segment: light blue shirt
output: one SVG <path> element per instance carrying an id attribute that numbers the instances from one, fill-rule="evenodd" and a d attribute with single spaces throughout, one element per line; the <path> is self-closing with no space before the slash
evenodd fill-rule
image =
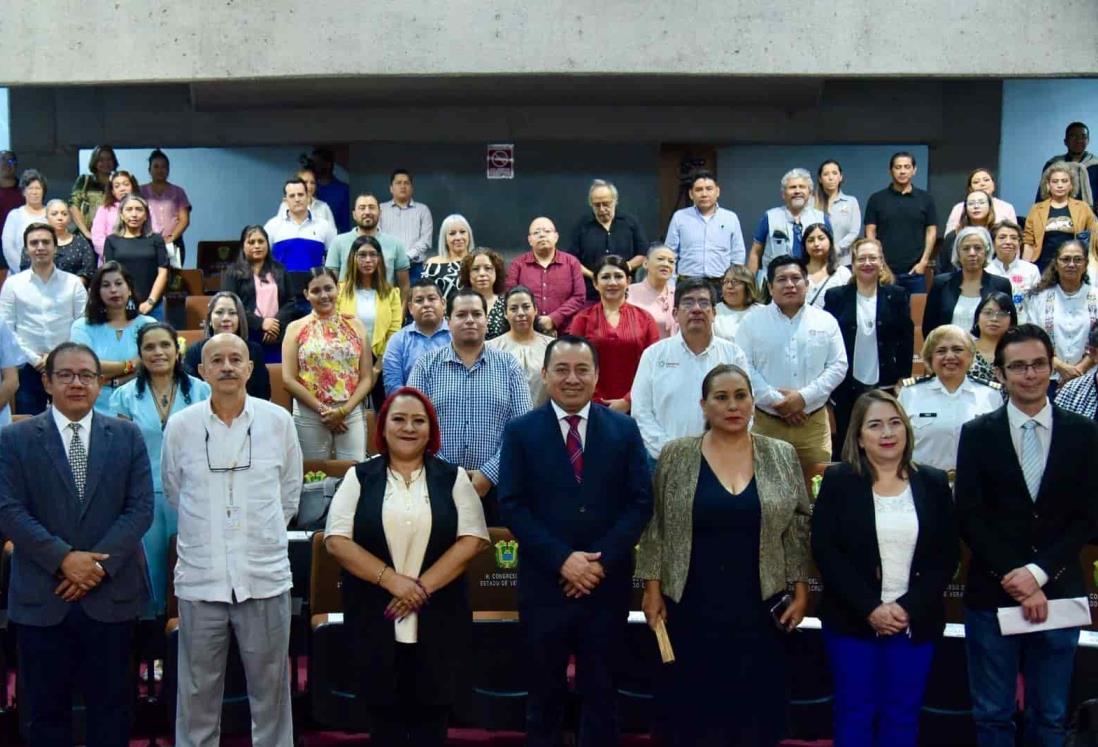
<path id="1" fill-rule="evenodd" d="M 13 333 L 4 321 L 0 319 L 0 369 L 19 367 L 26 363 L 27 359 L 19 345 Z M 6 405 L 0 411 L 0 427 L 9 424 L 11 420 L 10 407 Z"/>
<path id="2" fill-rule="evenodd" d="M 449 344 L 451 340 L 451 335 L 445 318 L 437 330 L 429 337 L 422 333 L 413 322 L 403 327 L 390 338 L 383 357 L 382 367 L 384 387 L 387 395 L 405 385 L 417 360 L 425 353 Z"/>
<path id="3" fill-rule="evenodd" d="M 163 430 L 153 393 L 146 387 L 144 392 L 139 395 L 137 389 L 137 379 L 111 391 L 109 414 L 123 417 L 135 423 L 141 430 L 149 457 L 154 491 L 158 494 L 162 493 L 161 459 L 163 440 Z M 190 402 L 186 402 L 177 384 L 174 398 L 168 418 L 195 403 L 209 399 L 212 390 L 205 381 L 188 376 L 190 384 Z"/>
<path id="4" fill-rule="evenodd" d="M 674 213 L 669 225 L 665 243 L 678 256 L 677 273 L 681 276 L 721 278 L 732 264 L 746 264 L 746 249 L 739 219 L 735 213 L 718 205 L 713 215 L 706 219 L 696 207 L 683 208 Z"/>
<path id="5" fill-rule="evenodd" d="M 390 285 L 396 285 L 395 272 L 409 270 L 410 265 L 405 246 L 399 239 L 389 234 L 379 231 L 375 236 L 381 246 L 387 279 Z M 350 248 L 356 239 L 361 235 L 357 228 L 336 236 L 327 251 L 325 262 L 325 266 L 336 271 L 339 278 L 343 279 L 343 267 L 348 255 Z"/>
<path id="6" fill-rule="evenodd" d="M 133 359 L 138 356 L 137 333 L 143 326 L 158 321 L 150 316 L 138 315 L 128 323 L 119 337 L 116 329 L 107 324 L 88 324 L 84 316 L 71 323 L 70 340 L 87 345 L 94 351 L 101 361 L 119 362 Z M 104 384 L 95 403 L 95 409 L 103 414 L 114 415 L 110 404 L 112 395 L 117 390 L 108 384 Z"/>

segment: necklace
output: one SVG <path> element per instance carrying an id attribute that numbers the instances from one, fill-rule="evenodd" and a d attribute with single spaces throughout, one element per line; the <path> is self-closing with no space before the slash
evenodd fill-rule
<path id="1" fill-rule="evenodd" d="M 149 387 L 152 392 L 154 401 L 161 424 L 161 430 L 165 428 L 167 420 L 171 412 L 174 401 L 176 387 L 173 381 L 168 392 L 161 393 L 156 392 L 150 381 Z"/>

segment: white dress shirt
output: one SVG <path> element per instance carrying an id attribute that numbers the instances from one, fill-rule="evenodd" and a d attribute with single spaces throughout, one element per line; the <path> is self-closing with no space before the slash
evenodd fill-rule
<path id="1" fill-rule="evenodd" d="M 48 280 L 44 281 L 31 269 L 9 276 L 0 290 L 0 318 L 7 322 L 25 356 L 31 364 L 36 363 L 60 343 L 69 340 L 72 323 L 83 316 L 88 294 L 78 276 L 51 267 L 52 272 Z"/>
<path id="2" fill-rule="evenodd" d="M 748 371 L 747 360 L 739 345 L 713 336 L 705 350 L 698 354 L 690 350 L 680 332 L 647 348 L 641 356 L 631 392 L 631 414 L 636 421 L 648 452 L 652 458 L 658 458 L 663 446 L 670 440 L 681 437 L 699 435 L 704 431 L 704 418 L 700 405 L 702 380 L 711 369 L 720 364 L 735 364 Z"/>
<path id="3" fill-rule="evenodd" d="M 954 392 L 949 392 L 936 377 L 902 388 L 898 398 L 911 422 L 915 437 L 913 461 L 949 471 L 956 468 L 957 451 L 961 429 L 966 422 L 1002 406 L 1002 397 L 999 390 L 966 377 Z"/>
<path id="4" fill-rule="evenodd" d="M 66 455 L 69 455 L 73 432 L 69 425 L 74 422 L 79 423 L 81 427 L 80 431 L 86 454 L 90 454 L 91 428 L 94 409 L 90 410 L 85 416 L 78 421 L 71 421 L 57 409 L 51 406 L 50 411 L 62 439 Z"/>
<path id="5" fill-rule="evenodd" d="M 177 562 L 174 579 L 177 597 L 192 601 L 233 602 L 274 597 L 292 588 L 285 527 L 297 511 L 303 479 L 302 457 L 293 420 L 283 407 L 247 396 L 243 410 L 228 427 L 212 410 L 211 400 L 201 401 L 171 416 L 165 429 L 162 456 L 162 485 L 169 504 L 178 508 Z M 239 471 L 215 471 L 233 467 Z"/>
<path id="6" fill-rule="evenodd" d="M 577 428 L 581 445 L 581 449 L 585 449 L 586 445 L 586 432 L 591 404 L 589 402 L 575 414 L 580 418 Z M 567 443 L 568 434 L 570 430 L 570 424 L 564 419 L 570 415 L 553 401 L 549 401 L 555 413 L 561 432 L 563 440 Z"/>
<path id="7" fill-rule="evenodd" d="M 959 327 L 964 330 L 968 331 L 972 328 L 975 318 L 975 312 L 982 299 L 980 295 L 974 296 L 959 295 L 952 314 L 951 324 Z"/>
<path id="8" fill-rule="evenodd" d="M 857 326 L 851 364 L 853 378 L 862 384 L 875 385 L 879 382 L 879 351 L 877 343 L 877 329 L 876 318 L 877 294 L 875 290 L 872 296 L 865 296 L 859 292 L 855 293 L 856 303 Z"/>
<path id="9" fill-rule="evenodd" d="M 771 303 L 747 317 L 738 330 L 737 339 L 748 360 L 756 405 L 765 412 L 780 417 L 772 407 L 784 398 L 778 388 L 797 390 L 805 401 L 805 414 L 812 413 L 825 405 L 831 393 L 844 379 L 848 366 L 844 343 L 838 323 L 831 314 L 806 304 L 791 318 L 786 316 L 775 303 Z"/>
<path id="10" fill-rule="evenodd" d="M 1040 451 L 1040 460 L 1042 476 L 1046 465 L 1051 446 L 1052 432 L 1052 409 L 1047 400 L 1042 410 L 1032 417 L 1024 413 L 1011 402 L 1007 403 L 1007 412 L 1011 441 L 1020 466 L 1022 462 L 1022 454 L 1023 424 L 1032 419 L 1036 421 L 1037 427 L 1035 431 Z M 1035 563 L 1030 563 L 1025 566 L 1033 575 L 1039 586 L 1043 587 L 1048 581 L 1048 574 Z"/>
<path id="11" fill-rule="evenodd" d="M 423 565 L 432 527 L 432 516 L 425 472 L 422 467 L 413 474 L 410 484 L 406 484 L 402 476 L 389 469 L 383 498 L 382 525 L 394 569 L 399 574 L 418 579 L 424 570 Z M 457 537 L 475 536 L 487 542 L 489 538 L 481 501 L 464 469 L 459 469 L 451 494 L 457 511 Z M 362 489 L 355 467 L 350 467 L 331 502 L 325 531 L 327 535 L 340 536 L 354 541 L 354 521 Z M 417 643 L 418 615 L 413 613 L 394 623 L 395 641 L 402 643 Z"/>
<path id="12" fill-rule="evenodd" d="M 717 306 L 717 314 L 714 320 L 713 331 L 716 336 L 731 342 L 735 342 L 738 329 L 744 318 L 755 310 L 762 308 L 761 304 L 752 304 L 743 309 L 730 309 L 720 302 Z"/>

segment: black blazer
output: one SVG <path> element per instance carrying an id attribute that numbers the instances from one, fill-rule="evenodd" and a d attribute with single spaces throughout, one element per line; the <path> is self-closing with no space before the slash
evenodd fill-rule
<path id="1" fill-rule="evenodd" d="M 256 398 L 270 401 L 271 397 L 270 375 L 265 363 L 263 349 L 255 342 L 248 340 L 249 357 L 253 365 L 253 371 L 246 385 L 247 394 Z M 188 347 L 184 355 L 183 366 L 184 372 L 196 378 L 203 379 L 197 368 L 202 358 L 202 349 L 209 338 L 205 338 Z"/>
<path id="2" fill-rule="evenodd" d="M 911 374 L 913 356 L 914 328 L 910 313 L 910 298 L 907 290 L 897 285 L 879 285 L 877 293 L 876 317 L 879 370 L 879 387 L 891 386 Z M 857 327 L 856 285 L 848 284 L 843 286 L 830 289 L 826 292 L 824 310 L 833 315 L 839 324 L 849 365 L 846 376 L 847 381 L 853 380 L 853 358 Z"/>
<path id="3" fill-rule="evenodd" d="M 261 336 L 261 327 L 263 319 L 256 311 L 256 294 L 254 280 L 251 270 L 244 276 L 233 266 L 223 271 L 221 278 L 221 290 L 233 292 L 240 298 L 247 313 L 250 337 L 258 340 Z M 272 262 L 272 269 L 271 273 L 278 288 L 278 303 L 279 307 L 276 317 L 280 324 L 279 344 L 288 325 L 298 317 L 297 298 L 289 277 L 280 263 Z"/>
<path id="4" fill-rule="evenodd" d="M 577 485 L 555 412 L 550 401 L 507 424 L 503 437 L 498 495 L 503 519 L 521 545 L 524 558 L 518 568 L 519 607 L 586 604 L 626 610 L 632 586 L 634 548 L 652 515 L 652 487 L 643 440 L 634 419 L 593 403 L 590 407 L 583 456 L 583 482 Z M 601 552 L 606 577 L 592 594 L 577 601 L 566 598 L 560 586 L 560 567 L 573 551 Z"/>
<path id="5" fill-rule="evenodd" d="M 875 632 L 867 621 L 868 616 L 881 602 L 881 562 L 875 524 L 875 514 L 871 480 L 854 473 L 851 465 L 840 463 L 827 468 L 813 512 L 811 539 L 813 554 L 823 582 L 823 594 L 818 610 L 820 618 L 829 628 L 848 635 L 873 637 Z M 945 620 L 943 593 L 957 570 L 959 559 L 959 542 L 955 525 L 949 482 L 944 471 L 921 465 L 909 476 L 919 527 L 907 593 L 895 601 L 909 614 L 912 638 L 917 641 L 933 640 L 941 636 Z"/>
<path id="6" fill-rule="evenodd" d="M 1098 428 L 1094 421 L 1054 406 L 1050 450 L 1036 502 L 1031 500 L 1010 434 L 1006 405 L 965 424 L 961 430 L 956 476 L 956 498 L 959 529 L 972 554 L 964 603 L 975 610 L 1018 605 L 1000 586 L 1001 578 L 1014 569 L 1035 562 L 1050 578 L 1043 590 L 1049 599 L 1079 597 L 1087 594 L 1080 563 L 1080 552 L 1098 526 Z"/>
<path id="7" fill-rule="evenodd" d="M 922 330 L 925 337 L 938 326 L 951 323 L 954 309 L 960 296 L 963 273 L 958 271 L 936 276 L 927 298 L 922 324 Z M 985 268 L 981 278 L 980 295 L 982 299 L 994 291 L 1004 292 L 1007 296 L 1012 296 L 1011 282 L 1006 278 L 991 274 Z"/>

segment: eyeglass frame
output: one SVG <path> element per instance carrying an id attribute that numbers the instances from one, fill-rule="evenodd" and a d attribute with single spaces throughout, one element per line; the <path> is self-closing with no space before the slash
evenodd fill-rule
<path id="1" fill-rule="evenodd" d="M 252 465 L 252 448 L 253 444 L 252 437 L 252 428 L 249 426 L 246 433 L 246 438 L 248 445 L 248 456 L 247 463 L 244 465 L 225 467 L 214 467 L 210 458 L 209 447 L 210 433 L 207 427 L 205 430 L 205 448 L 208 468 L 211 473 L 232 473 L 245 471 L 250 469 Z"/>

